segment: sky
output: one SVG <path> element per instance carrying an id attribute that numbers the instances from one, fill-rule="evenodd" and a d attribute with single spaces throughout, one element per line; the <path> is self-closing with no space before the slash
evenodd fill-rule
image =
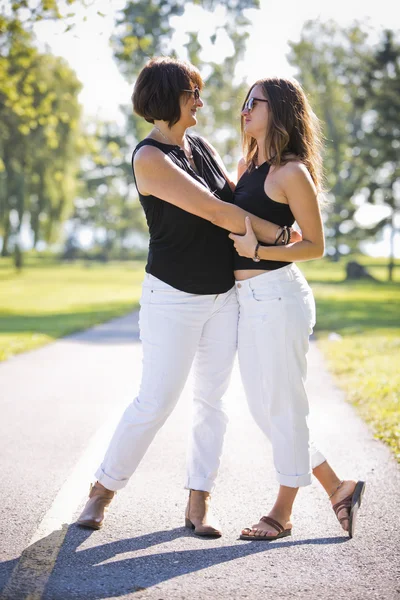
<path id="1" fill-rule="evenodd" d="M 244 11 L 251 23 L 246 55 L 242 63 L 238 65 L 237 76 L 251 84 L 259 78 L 274 75 L 285 77 L 295 76 L 294 70 L 288 62 L 289 42 L 299 40 L 304 22 L 317 19 L 323 22 L 331 19 L 340 25 L 347 26 L 357 21 L 368 23 L 377 38 L 383 28 L 400 28 L 400 11 L 393 0 L 337 0 L 326 2 L 322 0 L 287 0 L 283 1 L 269 0 L 260 0 L 260 9 Z M 123 123 L 124 119 L 119 106 L 131 108 L 131 97 L 134 81 L 126 81 L 119 72 L 113 57 L 109 41 L 118 12 L 125 4 L 125 0 L 92 0 L 90 9 L 81 10 L 78 3 L 73 6 L 76 13 L 76 26 L 66 34 L 63 23 L 41 22 L 36 26 L 35 31 L 39 45 L 42 50 L 46 48 L 54 54 L 64 57 L 76 73 L 83 86 L 79 99 L 87 117 Z M 186 58 L 185 44 L 188 30 L 197 31 L 200 42 L 204 49 L 202 56 L 203 61 L 214 60 L 217 55 L 222 59 L 233 51 L 230 40 L 220 30 L 214 46 L 209 42 L 210 32 L 210 14 L 199 7 L 188 3 L 184 15 L 171 21 L 176 30 L 171 41 L 181 58 Z M 387 254 L 389 235 L 387 230 L 381 243 L 370 245 L 365 249 L 378 257 Z M 212 24 L 216 26 L 225 24 L 225 9 L 220 7 L 212 14 Z M 396 242 L 396 255 L 400 256 L 400 235 Z M 368 218 L 366 214 L 360 217 Z"/>
<path id="2" fill-rule="evenodd" d="M 289 50 L 288 41 L 298 41 L 304 23 L 309 19 L 334 20 L 341 25 L 348 25 L 356 20 L 367 21 L 378 31 L 385 27 L 393 28 L 395 22 L 400 23 L 399 10 L 393 0 L 337 0 L 326 2 L 319 0 L 287 0 L 280 2 L 273 0 L 260 0 L 261 9 L 244 11 L 251 23 L 247 52 L 244 60 L 238 69 L 238 76 L 245 79 L 250 85 L 258 78 L 272 75 L 293 76 L 293 70 L 286 58 Z M 109 39 L 113 31 L 115 18 L 119 9 L 125 5 L 125 0 L 92 0 L 90 10 L 84 11 L 79 9 L 79 4 L 73 6 L 77 14 L 75 28 L 66 34 L 64 25 L 60 23 L 42 22 L 35 27 L 39 44 L 44 48 L 46 44 L 54 54 L 64 56 L 84 85 L 80 98 L 86 114 L 104 119 L 120 119 L 119 104 L 130 106 L 130 98 L 134 81 L 124 81 L 113 59 Z M 172 41 L 182 58 L 186 58 L 183 44 L 187 41 L 186 30 L 197 30 L 200 42 L 206 48 L 202 56 L 206 61 L 218 55 L 222 59 L 231 52 L 231 43 L 220 33 L 214 46 L 209 43 L 210 29 L 210 14 L 188 3 L 184 15 L 171 22 L 177 27 Z M 225 21 L 225 10 L 221 7 L 212 14 L 213 25 L 223 25 Z M 83 22 L 83 14 L 87 14 L 87 20 Z M 99 17 L 98 11 L 105 15 Z"/>

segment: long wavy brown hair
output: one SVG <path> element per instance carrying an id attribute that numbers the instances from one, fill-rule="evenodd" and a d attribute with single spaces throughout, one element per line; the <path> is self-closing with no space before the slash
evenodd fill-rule
<path id="1" fill-rule="evenodd" d="M 269 115 L 265 140 L 265 151 L 270 163 L 276 166 L 281 166 L 290 161 L 299 160 L 306 166 L 313 180 L 318 193 L 324 191 L 323 178 L 322 157 L 323 139 L 320 122 L 311 107 L 305 93 L 299 83 L 293 79 L 285 79 L 273 77 L 259 80 L 252 85 L 247 94 L 245 102 L 256 85 L 262 86 L 263 94 L 268 101 Z M 255 139 L 245 133 L 242 120 L 242 138 L 244 158 L 249 170 L 254 168 L 257 155 L 257 143 Z"/>

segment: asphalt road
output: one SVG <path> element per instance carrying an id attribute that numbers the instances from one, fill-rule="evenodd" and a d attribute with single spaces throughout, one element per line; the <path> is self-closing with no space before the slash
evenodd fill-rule
<path id="1" fill-rule="evenodd" d="M 183 527 L 187 493 L 183 488 L 186 442 L 191 417 L 190 378 L 175 411 L 153 443 L 130 483 L 114 500 L 103 531 L 93 532 L 81 529 L 73 524 L 85 502 L 91 473 L 101 459 L 117 418 L 138 389 L 141 366 L 141 349 L 137 333 L 136 313 L 82 333 L 65 338 L 38 350 L 19 355 L 0 365 L 0 500 L 0 599 L 5 600 L 88 600 L 124 598 L 168 600 L 193 599 L 334 599 L 339 598 L 392 600 L 400 597 L 400 548 L 399 515 L 400 470 L 386 447 L 374 438 L 334 384 L 314 343 L 310 346 L 308 387 L 312 409 L 311 424 L 316 442 L 342 478 L 366 479 L 367 486 L 354 540 L 349 540 L 342 532 L 327 499 L 317 481 L 300 492 L 295 503 L 293 537 L 271 542 L 249 542 L 237 540 L 240 529 L 254 522 L 270 508 L 277 489 L 269 445 L 249 415 L 236 365 L 227 397 L 230 420 L 217 488 L 212 502 L 223 528 L 223 538 L 206 541 L 195 537 Z"/>

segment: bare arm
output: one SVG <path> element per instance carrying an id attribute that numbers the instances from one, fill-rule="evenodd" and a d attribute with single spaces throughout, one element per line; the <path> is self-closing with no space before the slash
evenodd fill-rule
<path id="1" fill-rule="evenodd" d="M 285 261 L 289 262 L 310 260 L 322 257 L 324 252 L 324 238 L 322 222 L 315 186 L 306 168 L 299 163 L 289 163 L 284 167 L 285 173 L 282 179 L 282 187 L 292 212 L 302 231 L 302 240 L 285 246 L 260 247 L 258 251 L 260 258 L 267 260 Z M 252 232 L 252 225 L 248 223 L 246 236 L 229 235 L 234 242 L 239 255 L 253 258 L 258 237 L 257 232 Z"/>
<path id="2" fill-rule="evenodd" d="M 279 227 L 274 224 L 256 217 L 236 206 L 218 199 L 214 196 L 203 186 L 177 166 L 163 153 L 158 149 L 151 146 L 144 146 L 136 153 L 134 161 L 135 175 L 138 187 L 142 195 L 153 195 L 190 213 L 205 219 L 224 229 L 242 234 L 246 233 L 245 220 L 246 215 L 250 217 L 252 226 L 259 239 L 267 243 L 272 243 L 275 239 Z"/>

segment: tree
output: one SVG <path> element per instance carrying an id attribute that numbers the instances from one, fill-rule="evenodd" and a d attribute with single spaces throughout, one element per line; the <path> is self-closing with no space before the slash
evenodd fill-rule
<path id="1" fill-rule="evenodd" d="M 388 267 L 388 279 L 392 281 L 394 265 L 394 239 L 396 232 L 396 219 L 399 215 L 400 209 L 400 127 L 399 123 L 400 105 L 400 44 L 396 42 L 394 32 L 385 30 L 380 43 L 367 65 L 367 69 L 364 78 L 364 92 L 359 99 L 359 103 L 364 112 L 364 127 L 365 135 L 361 148 L 361 156 L 368 169 L 368 202 L 390 208 L 389 216 L 380 220 L 374 229 L 374 233 L 380 231 L 384 226 L 389 225 L 391 229 L 391 236 L 390 253 Z"/>
<path id="2" fill-rule="evenodd" d="M 307 92 L 318 116 L 323 120 L 326 140 L 325 166 L 331 201 L 325 211 L 327 238 L 333 241 L 334 256 L 338 259 L 342 243 L 355 250 L 360 241 L 375 236 L 390 221 L 394 238 L 394 221 L 399 208 L 399 193 L 396 187 L 399 178 L 398 141 L 400 131 L 398 124 L 400 80 L 399 75 L 399 47 L 394 40 L 394 33 L 389 31 L 383 33 L 378 49 L 371 43 L 368 30 L 357 23 L 346 29 L 342 29 L 332 22 L 323 24 L 315 21 L 305 24 L 300 42 L 291 44 L 290 60 L 299 70 L 297 77 Z M 382 204 L 390 207 L 390 215 L 367 227 L 358 226 L 354 215 L 362 203 Z M 393 266 L 393 248 L 389 269 L 389 277 Z"/>
<path id="3" fill-rule="evenodd" d="M 79 196 L 75 199 L 74 208 L 71 220 L 77 224 L 89 226 L 94 232 L 97 244 L 101 249 L 100 254 L 103 259 L 108 259 L 111 254 L 120 258 L 124 258 L 131 238 L 134 232 L 145 232 L 145 219 L 137 196 L 133 191 L 132 173 L 130 163 L 130 152 L 132 140 L 128 138 L 111 123 L 98 123 L 96 130 L 90 138 L 87 152 L 82 163 L 83 168 L 80 175 L 81 188 Z"/>
<path id="4" fill-rule="evenodd" d="M 0 16 L 0 168 L 1 172 L 0 195 L 0 229 L 3 239 L 2 255 L 8 254 L 11 239 L 16 257 L 19 253 L 19 236 L 25 219 L 30 218 L 36 242 L 41 234 L 48 242 L 52 239 L 55 224 L 61 221 L 74 195 L 75 177 L 81 142 L 79 129 L 80 109 L 77 98 L 81 86 L 75 75 L 63 60 L 47 54 L 40 54 L 33 45 L 32 35 L 24 29 L 18 19 L 10 19 Z"/>
<path id="5" fill-rule="evenodd" d="M 181 16 L 189 4 L 199 5 L 206 10 L 211 12 L 221 5 L 227 9 L 227 20 L 237 17 L 242 18 L 243 10 L 250 8 L 259 8 L 259 0 L 194 0 L 184 3 L 180 0 L 156 0 L 144 3 L 137 0 L 128 0 L 116 24 L 117 28 L 117 33 L 113 38 L 114 53 L 124 74 L 131 76 L 137 74 L 149 58 L 158 55 L 174 55 L 175 51 L 171 44 L 171 40 L 174 30 L 171 24 L 171 18 L 175 16 Z M 210 39 L 216 34 L 210 26 Z"/>
<path id="6" fill-rule="evenodd" d="M 357 24 L 347 29 L 341 29 L 335 22 L 322 23 L 318 21 L 310 21 L 305 24 L 299 43 L 291 43 L 290 63 L 298 68 L 297 78 L 303 86 L 318 117 L 322 120 L 325 139 L 325 148 L 324 163 L 329 201 L 324 209 L 325 227 L 327 235 L 328 251 L 338 261 L 343 244 L 353 250 L 366 234 L 354 223 L 354 215 L 358 207 L 351 199 L 367 180 L 360 148 L 361 127 L 363 111 L 356 101 L 365 66 L 372 53 L 367 43 L 367 35 Z"/>
<path id="7" fill-rule="evenodd" d="M 226 7 L 226 24 L 220 29 L 224 29 L 232 41 L 233 53 L 221 61 L 205 62 L 201 59 L 201 47 L 196 30 L 188 31 L 187 58 L 200 69 L 202 73 L 206 73 L 204 95 L 206 106 L 201 112 L 200 119 L 202 133 L 217 147 L 229 168 L 233 166 L 238 156 L 239 148 L 240 110 L 247 88 L 244 82 L 236 82 L 235 73 L 237 64 L 244 54 L 249 25 L 250 24 L 242 12 L 246 9 L 259 7 L 259 0 L 198 0 L 192 2 L 211 12 L 219 6 Z M 183 3 L 178 0 L 155 0 L 150 3 L 145 3 L 129 0 L 117 22 L 117 33 L 112 39 L 115 56 L 123 73 L 133 79 L 151 56 L 163 55 L 176 56 L 176 51 L 170 42 L 174 31 L 171 22 L 172 17 L 181 16 L 190 3 Z M 133 115 L 132 124 L 136 139 L 141 139 L 150 129 L 142 120 Z M 210 42 L 215 44 L 219 31 L 210 25 Z M 210 24 L 213 20 L 210 13 Z"/>

